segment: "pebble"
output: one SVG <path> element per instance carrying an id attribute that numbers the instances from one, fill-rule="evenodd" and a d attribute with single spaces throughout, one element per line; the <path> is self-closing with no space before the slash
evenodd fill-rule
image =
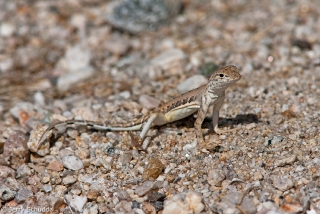
<path id="1" fill-rule="evenodd" d="M 84 166 L 82 160 L 75 156 L 71 155 L 67 156 L 65 156 L 62 158 L 62 162 L 65 167 L 69 169 L 77 171 L 78 170 L 82 169 Z"/>
<path id="2" fill-rule="evenodd" d="M 115 210 L 116 213 L 131 213 L 132 211 L 132 205 L 127 201 L 123 201 L 125 200 L 121 201 L 116 205 L 114 210 Z"/>
<path id="3" fill-rule="evenodd" d="M 88 200 L 92 200 L 91 201 L 96 199 L 99 195 L 100 197 L 100 193 L 99 190 L 97 190 L 91 189 L 93 190 L 89 190 L 87 194 L 87 196 Z"/>
<path id="4" fill-rule="evenodd" d="M 156 214 L 156 210 L 155 208 L 151 203 L 147 202 L 143 202 L 142 207 L 143 212 L 146 213 L 152 214 Z"/>
<path id="5" fill-rule="evenodd" d="M 152 191 L 148 193 L 147 197 L 150 202 L 163 201 L 166 196 L 165 194 L 155 191 Z"/>
<path id="6" fill-rule="evenodd" d="M 2 72 L 6 72 L 10 70 L 10 68 L 11 70 L 14 64 L 13 63 L 13 59 L 8 58 L 6 59 L 7 58 L 3 59 L 0 61 L 0 71 Z"/>
<path id="7" fill-rule="evenodd" d="M 3 184 L 0 184 L 0 199 L 3 201 L 7 201 L 11 200 L 16 196 L 17 192 L 13 190 L 12 190 L 8 187 Z"/>
<path id="8" fill-rule="evenodd" d="M 257 212 L 257 207 L 256 209 L 255 205 L 251 199 L 247 196 L 245 196 L 241 204 L 241 208 L 248 214 L 256 214 Z"/>
<path id="9" fill-rule="evenodd" d="M 164 208 L 162 213 L 165 214 L 177 214 L 175 213 L 185 214 L 192 213 L 197 214 L 201 212 L 204 208 L 204 204 L 202 202 L 202 196 L 199 192 L 189 191 L 184 193 L 180 193 L 171 197 L 164 202 Z"/>
<path id="10" fill-rule="evenodd" d="M 44 184 L 43 186 L 43 190 L 47 193 L 51 192 L 52 190 L 52 186 L 49 184 Z"/>
<path id="11" fill-rule="evenodd" d="M 108 5 L 113 8 L 112 12 L 107 15 L 107 19 L 109 23 L 115 27 L 135 34 L 147 30 L 154 30 L 168 21 L 170 17 L 178 13 L 180 9 L 181 5 L 180 1 L 175 1 L 155 0 L 157 1 L 149 0 L 137 0 L 133 1 L 125 0 L 116 4 Z"/>
<path id="12" fill-rule="evenodd" d="M 103 45 L 107 51 L 111 52 L 113 54 L 118 55 L 122 55 L 126 54 L 126 53 L 130 47 L 130 43 L 128 42 L 128 38 L 123 37 L 125 36 L 119 35 L 112 35 L 111 38 L 109 38 L 105 41 Z"/>
<path id="13" fill-rule="evenodd" d="M 144 94 L 139 97 L 139 104 L 145 108 L 149 110 L 151 110 L 157 108 L 159 106 L 160 102 L 159 100 L 148 95 Z"/>
<path id="14" fill-rule="evenodd" d="M 291 165 L 297 160 L 297 156 L 294 154 L 292 155 L 291 156 L 280 159 L 275 160 L 274 163 L 275 166 L 282 167 L 286 165 Z"/>
<path id="15" fill-rule="evenodd" d="M 16 174 L 16 178 L 21 178 L 26 177 L 31 175 L 31 169 L 27 166 L 29 165 L 23 164 L 16 170 L 17 176 Z"/>
<path id="16" fill-rule="evenodd" d="M 144 181 L 142 185 L 136 188 L 135 193 L 139 195 L 139 196 L 143 196 L 147 194 L 152 190 L 161 188 L 161 187 L 163 183 L 164 182 L 158 181 Z"/>
<path id="17" fill-rule="evenodd" d="M 90 77 L 94 74 L 94 69 L 90 66 L 90 62 L 92 55 L 90 49 L 84 45 L 78 44 L 67 49 L 64 57 L 60 59 L 60 60 L 56 65 L 56 69 L 66 71 L 65 73 L 58 78 L 57 83 L 57 89 L 61 92 L 68 90 L 72 85 Z"/>
<path id="18" fill-rule="evenodd" d="M 199 87 L 207 83 L 208 81 L 209 80 L 202 75 L 193 75 L 182 82 L 177 86 L 177 90 L 178 89 L 180 93 L 184 93 L 191 90 Z"/>
<path id="19" fill-rule="evenodd" d="M 273 184 L 274 187 L 282 191 L 285 191 L 291 189 L 294 185 L 293 181 L 291 179 L 284 177 L 273 176 L 272 178 Z"/>
<path id="20" fill-rule="evenodd" d="M 165 76 L 169 75 L 173 75 L 182 74 L 183 70 L 182 68 L 182 64 L 185 58 L 185 55 L 183 51 L 179 49 L 173 48 L 175 49 L 170 49 L 165 51 L 161 53 L 151 60 L 150 65 L 151 63 L 152 68 L 149 69 L 157 70 L 158 69 L 165 72 L 164 74 Z"/>
<path id="21" fill-rule="evenodd" d="M 11 168 L 7 166 L 4 166 L 0 165 L 0 178 L 5 178 L 9 176 L 15 177 L 16 175 L 16 171 Z"/>
<path id="22" fill-rule="evenodd" d="M 15 198 L 16 202 L 21 203 L 25 201 L 30 197 L 33 196 L 33 192 L 30 190 L 26 188 L 20 188 L 16 195 L 15 194 Z"/>
<path id="23" fill-rule="evenodd" d="M 74 176 L 70 175 L 69 175 L 62 179 L 63 184 L 68 185 L 75 183 L 77 180 Z"/>
<path id="24" fill-rule="evenodd" d="M 148 163 L 148 164 L 144 170 L 143 175 L 142 174 L 143 179 L 148 180 L 151 178 L 156 179 L 161 174 L 165 167 L 162 163 L 158 158 L 152 158 Z"/>
<path id="25" fill-rule="evenodd" d="M 64 169 L 63 164 L 59 161 L 54 161 L 50 163 L 49 164 L 47 167 L 47 169 L 54 171 L 62 171 Z"/>
<path id="26" fill-rule="evenodd" d="M 20 131 L 13 131 L 8 138 L 5 143 L 3 149 L 2 161 L 1 161 L 3 165 L 7 165 L 15 169 L 19 168 L 21 165 L 29 161 L 30 152 L 29 151 L 27 147 L 27 145 L 28 139 L 26 135 Z"/>
<path id="27" fill-rule="evenodd" d="M 4 37 L 11 37 L 14 33 L 16 29 L 16 28 L 13 24 L 6 22 L 2 22 L 0 25 L 0 35 Z"/>
<path id="28" fill-rule="evenodd" d="M 267 202 L 262 202 L 262 203 L 258 205 L 257 210 L 258 211 L 257 214 L 261 214 L 270 213 L 274 214 L 278 213 L 276 211 L 278 208 L 276 204 L 270 201 L 265 201 Z"/>
<path id="29" fill-rule="evenodd" d="M 120 155 L 120 162 L 122 166 L 124 166 L 128 164 L 132 159 L 132 152 L 128 151 L 130 152 L 124 152 L 121 154 Z"/>
<path id="30" fill-rule="evenodd" d="M 71 86 L 75 85 L 75 84 L 87 79 L 94 75 L 95 72 L 94 71 L 91 67 L 87 67 L 77 70 L 77 72 L 70 72 L 63 75 L 58 78 L 57 85 L 56 84 L 57 89 L 61 92 L 64 92 L 71 88 Z"/>
<path id="31" fill-rule="evenodd" d="M 70 207 L 71 207 L 77 211 L 82 212 L 83 208 L 87 201 L 87 197 L 85 196 L 74 196 L 74 197 L 70 202 Z"/>
<path id="32" fill-rule="evenodd" d="M 283 137 L 281 136 L 273 136 L 269 138 L 265 141 L 265 146 L 275 145 L 283 141 Z"/>
<path id="33" fill-rule="evenodd" d="M 224 181 L 226 177 L 222 170 L 215 169 L 211 169 L 208 173 L 208 180 L 207 178 L 208 183 L 212 186 L 217 186 L 217 187 L 221 186 L 223 179 Z"/>

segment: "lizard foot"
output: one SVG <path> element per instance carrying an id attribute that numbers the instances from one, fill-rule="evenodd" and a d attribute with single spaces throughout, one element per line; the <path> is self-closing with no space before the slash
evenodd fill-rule
<path id="1" fill-rule="evenodd" d="M 223 134 L 230 132 L 234 132 L 241 129 L 241 127 L 231 128 L 233 129 L 227 129 L 223 130 L 217 127 L 215 128 L 214 129 L 215 133 L 220 134 L 218 135 Z"/>
<path id="2" fill-rule="evenodd" d="M 143 150 L 142 146 L 143 144 L 143 139 L 139 136 L 135 135 L 131 132 L 129 132 L 129 135 L 131 139 L 131 146 L 135 149 L 139 150 Z"/>

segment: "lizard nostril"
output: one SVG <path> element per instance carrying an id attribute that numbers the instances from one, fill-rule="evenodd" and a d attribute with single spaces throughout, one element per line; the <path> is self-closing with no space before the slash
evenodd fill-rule
<path id="1" fill-rule="evenodd" d="M 224 77 L 224 74 L 219 74 L 219 75 L 221 78 Z"/>

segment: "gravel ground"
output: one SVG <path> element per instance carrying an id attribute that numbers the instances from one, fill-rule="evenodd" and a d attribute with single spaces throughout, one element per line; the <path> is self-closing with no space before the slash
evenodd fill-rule
<path id="1" fill-rule="evenodd" d="M 320 134 L 318 129 L 320 112 L 320 10 L 317 1 L 279 0 L 246 1 L 242 0 L 204 0 L 162 1 L 157 1 L 150 7 L 150 0 L 117 2 L 96 0 L 16 1 L 0 1 L 0 113 L 0 213 L 231 213 L 257 213 L 262 214 L 299 213 L 320 214 Z M 81 127 L 55 130 L 50 140 L 50 149 L 37 151 L 32 148 L 49 124 L 68 119 L 82 119 L 114 123 L 124 122 L 147 112 L 185 91 L 204 83 L 206 78 L 217 67 L 234 63 L 239 69 L 243 79 L 227 91 L 225 103 L 220 112 L 220 125 L 223 129 L 238 127 L 238 131 L 217 136 L 212 130 L 209 114 L 203 125 L 208 148 L 199 148 L 195 139 L 194 116 L 150 130 L 142 152 L 133 148 L 134 140 L 129 132 L 101 132 Z M 143 23 L 144 13 L 148 13 L 149 22 Z M 137 17 L 132 17 L 132 11 L 136 11 Z M 139 21 L 139 28 L 132 28 Z M 209 145 L 221 145 L 218 149 Z"/>

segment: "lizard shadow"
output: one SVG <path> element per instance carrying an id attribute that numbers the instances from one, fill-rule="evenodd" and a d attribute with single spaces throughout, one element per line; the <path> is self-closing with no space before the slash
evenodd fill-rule
<path id="1" fill-rule="evenodd" d="M 219 124 L 218 124 L 220 128 L 231 126 L 240 125 L 238 124 L 245 125 L 251 123 L 258 123 L 260 122 L 257 115 L 255 114 L 239 114 L 235 116 L 237 117 L 231 118 L 219 117 Z M 196 118 L 192 115 L 178 121 L 175 121 L 174 123 L 176 127 L 182 127 L 193 128 Z M 205 128 L 212 129 L 212 121 L 210 117 L 206 117 L 202 124 L 202 128 Z"/>

